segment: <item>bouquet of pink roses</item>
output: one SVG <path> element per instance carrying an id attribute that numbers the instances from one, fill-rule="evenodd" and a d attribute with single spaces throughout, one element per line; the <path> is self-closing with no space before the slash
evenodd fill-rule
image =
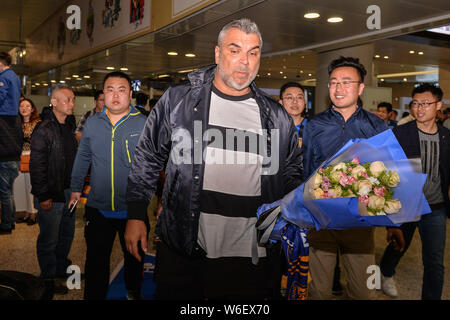
<path id="1" fill-rule="evenodd" d="M 400 177 L 396 171 L 388 171 L 383 161 L 377 161 L 360 164 L 359 160 L 356 156 L 351 162 L 339 162 L 338 164 L 319 169 L 314 176 L 314 182 L 313 199 L 319 199 L 357 197 L 360 205 L 360 210 L 366 212 L 371 215 L 381 215 L 397 213 L 402 207 L 401 203 L 398 199 L 394 199 L 394 191 L 391 189 L 396 187 L 400 181 Z"/>

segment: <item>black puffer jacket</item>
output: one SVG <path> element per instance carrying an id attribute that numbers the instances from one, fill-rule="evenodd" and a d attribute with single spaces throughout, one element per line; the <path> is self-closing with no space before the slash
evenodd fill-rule
<path id="1" fill-rule="evenodd" d="M 148 203 L 155 192 L 160 171 L 167 161 L 165 171 L 166 177 L 162 200 L 163 211 L 159 218 L 156 231 L 163 241 L 172 248 L 187 255 L 203 254 L 197 243 L 197 237 L 200 212 L 200 196 L 202 188 L 204 168 L 203 153 L 208 143 L 199 137 L 200 144 L 197 152 L 191 152 L 189 161 L 177 164 L 172 155 L 180 152 L 180 144 L 186 144 L 186 137 L 172 141 L 171 137 L 177 129 L 187 130 L 192 138 L 187 142 L 194 146 L 194 132 L 205 132 L 208 125 L 211 90 L 216 67 L 210 66 L 189 74 L 190 83 L 169 88 L 158 102 L 151 112 L 137 146 L 128 181 L 127 195 L 128 219 L 144 220 Z M 276 101 L 264 95 L 253 82 L 251 88 L 260 111 L 262 129 L 267 129 L 267 149 L 271 150 L 272 143 L 276 140 L 276 128 L 279 133 L 279 149 L 277 155 L 279 159 L 279 168 L 272 174 L 261 175 L 261 195 L 263 203 L 270 203 L 278 200 L 301 183 L 302 171 L 302 157 L 294 124 L 290 117 Z M 269 151 L 268 157 L 272 156 Z"/>
<path id="2" fill-rule="evenodd" d="M 65 170 L 66 163 L 61 128 L 52 111 L 47 118 L 38 124 L 33 132 L 31 139 L 30 170 L 31 183 L 32 187 L 31 193 L 38 198 L 39 203 L 50 199 L 55 202 L 65 202 L 64 190 L 65 188 L 64 184 Z M 71 127 L 71 131 L 74 132 L 75 128 L 74 124 L 70 121 L 66 121 Z M 73 145 L 77 145 L 74 134 L 74 141 Z"/>

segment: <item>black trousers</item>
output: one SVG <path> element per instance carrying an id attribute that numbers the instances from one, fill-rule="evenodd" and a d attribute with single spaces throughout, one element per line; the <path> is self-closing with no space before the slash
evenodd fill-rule
<path id="1" fill-rule="evenodd" d="M 142 261 L 140 262 L 126 250 L 124 236 L 126 225 L 126 219 L 114 219 L 106 218 L 100 213 L 98 209 L 86 206 L 86 220 L 85 235 L 87 247 L 85 267 L 85 282 L 84 299 L 89 300 L 102 300 L 106 299 L 109 285 L 110 273 L 110 257 L 117 232 L 119 235 L 120 242 L 124 255 L 124 264 L 125 284 L 128 291 L 140 291 L 143 278 L 144 255 L 142 251 Z M 149 230 L 149 224 L 146 220 L 147 230 Z"/>
<path id="2" fill-rule="evenodd" d="M 214 300 L 218 299 L 249 300 L 261 300 L 265 299 L 276 300 L 280 299 L 280 256 L 281 250 L 278 244 L 272 246 L 267 249 L 267 257 L 259 259 L 258 265 L 252 265 L 251 258 L 241 257 L 235 257 L 211 259 L 204 257 L 187 257 L 173 250 L 161 241 L 157 249 L 154 278 L 157 285 L 155 295 L 155 300 Z"/>

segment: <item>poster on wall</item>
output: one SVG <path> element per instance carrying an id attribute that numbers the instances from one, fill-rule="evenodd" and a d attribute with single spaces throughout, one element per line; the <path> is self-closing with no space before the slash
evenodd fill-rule
<path id="1" fill-rule="evenodd" d="M 26 39 L 27 47 L 30 53 L 30 64 L 37 65 L 42 64 L 43 71 L 50 65 L 57 65 L 80 58 L 112 44 L 132 37 L 137 34 L 143 33 L 150 30 L 151 22 L 151 0 L 74 0 L 64 6 L 41 25 Z M 66 25 L 66 21 L 69 16 L 66 11 L 68 5 L 75 5 L 80 8 L 81 16 L 80 29 L 69 30 Z"/>

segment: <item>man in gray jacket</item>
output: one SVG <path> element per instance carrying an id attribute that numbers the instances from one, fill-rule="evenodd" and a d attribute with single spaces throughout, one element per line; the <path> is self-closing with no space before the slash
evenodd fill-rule
<path id="1" fill-rule="evenodd" d="M 124 238 L 127 214 L 127 209 L 125 199 L 127 177 L 130 170 L 135 148 L 146 120 L 144 116 L 130 104 L 132 95 L 131 80 L 124 72 L 113 72 L 106 75 L 103 83 L 105 99 L 105 108 L 88 119 L 85 125 L 73 168 L 71 184 L 72 195 L 69 205 L 73 205 L 80 198 L 84 180 L 89 168 L 91 177 L 90 181 L 91 189 L 86 205 L 86 227 L 85 232 L 87 247 L 85 273 L 86 277 L 85 292 L 85 299 L 92 300 L 106 299 L 109 282 L 109 276 L 110 256 L 116 233 L 118 233 L 124 254 L 125 262 L 125 282 L 128 293 L 127 299 L 140 299 L 143 270 L 143 264 L 126 251 Z"/>

